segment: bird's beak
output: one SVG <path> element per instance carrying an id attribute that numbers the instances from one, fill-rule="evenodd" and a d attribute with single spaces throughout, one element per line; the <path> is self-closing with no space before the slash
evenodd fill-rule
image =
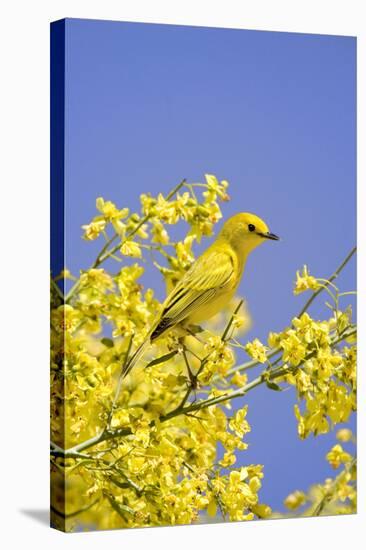
<path id="1" fill-rule="evenodd" d="M 262 236 L 260 237 L 266 238 L 272 240 L 280 240 L 280 238 L 276 235 L 270 232 L 264 233 L 262 233 L 258 232 L 258 235 Z"/>

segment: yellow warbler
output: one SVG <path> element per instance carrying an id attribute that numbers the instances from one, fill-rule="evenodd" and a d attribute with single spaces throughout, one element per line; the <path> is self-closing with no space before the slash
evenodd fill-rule
<path id="1" fill-rule="evenodd" d="M 161 314 L 155 322 L 145 340 L 126 364 L 121 377 L 126 376 L 141 357 L 148 345 L 171 329 L 188 327 L 206 320 L 214 316 L 228 304 L 235 294 L 242 276 L 247 258 L 250 252 L 266 240 L 279 240 L 277 236 L 270 232 L 265 222 L 255 215 L 250 213 L 239 213 L 227 220 L 213 244 L 197 259 L 169 294 L 162 306 Z"/>

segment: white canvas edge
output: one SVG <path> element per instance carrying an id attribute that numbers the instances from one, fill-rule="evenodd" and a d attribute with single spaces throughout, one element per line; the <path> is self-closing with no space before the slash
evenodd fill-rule
<path id="1" fill-rule="evenodd" d="M 365 521 L 365 399 L 365 377 L 363 373 L 365 361 L 365 342 L 359 339 L 359 414 L 358 418 L 359 494 L 359 513 L 355 516 L 180 527 L 98 532 L 66 535 L 49 529 L 45 522 L 48 505 L 48 330 L 49 216 L 49 22 L 66 16 L 70 17 L 184 24 L 295 32 L 348 35 L 357 36 L 358 50 L 358 274 L 359 287 L 358 320 L 362 334 L 365 329 L 365 224 L 361 218 L 365 208 L 365 54 L 366 32 L 362 20 L 362 1 L 260 1 L 253 2 L 241 1 L 186 0 L 182 3 L 161 0 L 109 1 L 55 0 L 51 2 L 15 0 L 2 8 L 1 49 L 2 53 L 1 118 L 2 135 L 1 188 L 2 267 L 1 272 L 2 305 L 1 326 L 2 343 L 1 372 L 1 469 L 3 476 L 0 500 L 4 548 L 18 548 L 27 545 L 43 548 L 100 548 L 104 545 L 151 549 L 156 548 L 245 548 L 262 546 L 298 549 L 325 546 L 335 549 L 347 546 L 361 548 Z"/>

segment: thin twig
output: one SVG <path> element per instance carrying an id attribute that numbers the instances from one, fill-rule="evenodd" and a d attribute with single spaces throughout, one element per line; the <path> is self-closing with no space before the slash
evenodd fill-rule
<path id="1" fill-rule="evenodd" d="M 87 505 L 73 512 L 67 514 L 60 511 L 53 506 L 51 504 L 51 511 L 55 513 L 57 515 L 65 519 L 69 519 L 78 515 L 88 510 L 93 507 L 96 503 L 100 501 L 100 497 L 99 497 L 90 504 Z"/>
<path id="2" fill-rule="evenodd" d="M 97 267 L 102 263 L 101 259 L 104 254 L 115 239 L 119 236 L 118 233 L 114 233 L 114 235 L 109 239 L 107 241 L 99 253 L 94 263 L 92 268 L 96 268 Z"/>
<path id="3" fill-rule="evenodd" d="M 238 304 L 230 318 L 228 323 L 222 335 L 221 339 L 224 343 L 226 340 L 226 338 L 234 320 L 235 315 L 237 314 L 241 307 L 244 301 L 245 300 L 241 299 Z"/>
<path id="4" fill-rule="evenodd" d="M 245 372 L 245 371 L 253 368 L 259 365 L 260 365 L 264 364 L 257 360 L 252 360 L 237 366 L 231 368 L 228 372 L 228 376 L 236 373 L 237 372 Z M 272 351 L 266 355 L 266 361 L 267 361 L 282 351 L 280 348 L 277 348 Z"/>
<path id="5" fill-rule="evenodd" d="M 118 251 L 123 243 L 120 243 L 111 249 L 107 252 L 109 245 L 119 236 L 116 232 L 104 245 L 98 255 L 96 259 L 90 267 L 89 269 L 94 269 L 100 265 L 117 251 Z M 151 217 L 151 214 L 147 214 L 144 218 L 142 218 L 138 224 L 126 235 L 123 242 L 127 239 L 131 238 Z M 180 183 L 173 188 L 167 195 L 166 200 L 171 199 L 184 185 L 187 179 L 183 179 Z M 73 286 L 70 290 L 65 299 L 65 302 L 68 303 L 74 294 L 80 286 L 80 278 Z"/>
<path id="6" fill-rule="evenodd" d="M 335 279 L 336 279 L 343 269 L 355 253 L 358 247 L 354 247 L 344 260 L 323 286 L 322 286 L 316 291 L 312 294 L 298 315 L 299 318 L 305 313 L 317 296 Z"/>
<path id="7" fill-rule="evenodd" d="M 135 228 L 128 233 L 124 238 L 123 242 L 130 238 L 146 223 L 147 223 L 152 216 L 152 214 L 148 214 L 143 218 L 142 218 Z M 181 188 L 185 183 L 187 179 L 183 179 L 172 191 L 170 191 L 165 200 L 170 200 Z M 121 243 L 120 243 L 114 247 L 109 251 L 104 254 L 100 259 L 100 263 L 104 262 L 110 255 L 115 253 L 121 247 Z"/>

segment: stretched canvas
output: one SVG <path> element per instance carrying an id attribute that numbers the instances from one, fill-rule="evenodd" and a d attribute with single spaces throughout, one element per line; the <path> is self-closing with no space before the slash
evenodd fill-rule
<path id="1" fill-rule="evenodd" d="M 76 19 L 64 19 L 51 24 L 51 526 L 64 531 L 78 531 L 337 515 L 356 513 L 356 39 L 352 37 Z"/>

